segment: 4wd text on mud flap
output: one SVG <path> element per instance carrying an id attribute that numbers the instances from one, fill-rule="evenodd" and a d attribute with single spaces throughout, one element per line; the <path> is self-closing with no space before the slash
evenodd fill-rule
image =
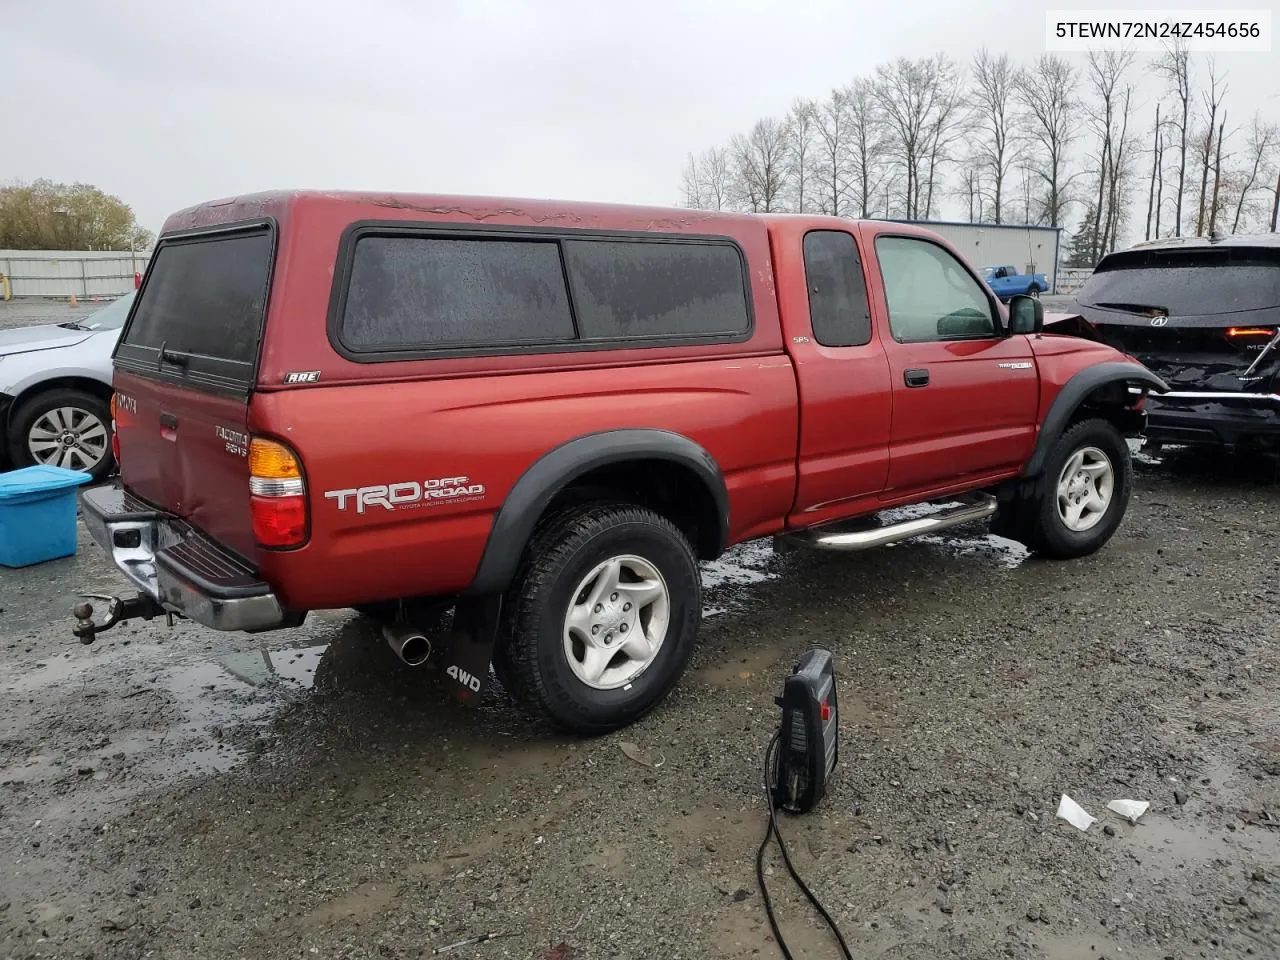
<path id="1" fill-rule="evenodd" d="M 324 498 L 335 500 L 340 511 L 346 510 L 349 501 L 354 501 L 356 513 L 363 514 L 367 507 L 378 506 L 390 511 L 399 508 L 412 508 L 442 501 L 457 501 L 483 498 L 485 491 L 484 484 L 470 483 L 470 478 L 463 476 L 431 479 L 422 482 L 410 481 L 337 490 L 325 491 Z"/>
<path id="2" fill-rule="evenodd" d="M 469 688 L 474 692 L 479 692 L 481 684 L 480 679 L 461 669 L 455 665 L 450 665 L 446 670 L 446 675 L 455 680 L 462 685 Z"/>

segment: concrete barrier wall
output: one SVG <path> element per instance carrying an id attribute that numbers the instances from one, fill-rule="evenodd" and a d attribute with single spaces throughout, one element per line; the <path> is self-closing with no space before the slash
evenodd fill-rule
<path id="1" fill-rule="evenodd" d="M 134 274 L 144 272 L 151 252 L 107 251 L 68 251 L 0 250 L 0 272 L 8 278 L 11 294 L 14 298 L 23 297 L 83 298 L 97 296 L 119 296 L 134 290 Z"/>

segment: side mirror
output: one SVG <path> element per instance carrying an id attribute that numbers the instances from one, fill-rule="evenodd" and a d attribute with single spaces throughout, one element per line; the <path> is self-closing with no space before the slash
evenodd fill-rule
<path id="1" fill-rule="evenodd" d="M 1016 295 L 1009 300 L 1009 334 L 1037 334 L 1041 332 L 1044 325 L 1044 313 L 1043 304 L 1039 299 L 1024 295 Z"/>

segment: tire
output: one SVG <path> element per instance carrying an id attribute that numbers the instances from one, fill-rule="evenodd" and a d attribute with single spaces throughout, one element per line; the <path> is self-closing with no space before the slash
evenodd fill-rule
<path id="1" fill-rule="evenodd" d="M 111 418 L 108 403 L 96 395 L 73 388 L 60 388 L 41 393 L 25 401 L 11 413 L 9 424 L 8 453 L 15 468 L 43 463 L 88 472 L 96 482 L 106 477 L 115 467 L 111 446 Z M 46 438 L 49 447 L 40 442 Z M 64 435 L 68 438 L 66 443 L 61 442 Z M 36 455 L 47 451 L 47 456 Z"/>
<path id="2" fill-rule="evenodd" d="M 1026 545 L 1048 557 L 1059 559 L 1081 557 L 1095 552 L 1111 539 L 1122 520 L 1132 491 L 1133 473 L 1130 451 L 1124 438 L 1113 424 L 1101 417 L 1078 422 L 1065 431 L 1052 448 L 1046 460 L 1041 494 L 1038 501 L 1028 504 Z M 1103 506 L 1090 505 L 1095 497 Z"/>
<path id="3" fill-rule="evenodd" d="M 1029 296 L 1035 299 L 1039 299 L 1041 291 L 1037 285 L 1033 284 L 1028 288 L 1028 296 Z"/>
<path id="4" fill-rule="evenodd" d="M 594 503 L 548 517 L 535 531 L 505 603 L 503 627 L 495 657 L 495 672 L 505 687 L 529 708 L 550 718 L 559 728 L 593 736 L 623 727 L 642 717 L 665 697 L 685 670 L 695 645 L 701 617 L 701 582 L 695 555 L 686 537 L 666 518 L 638 506 Z M 641 642 L 649 657 L 636 655 Z M 592 591 L 599 591 L 599 602 L 591 603 Z"/>

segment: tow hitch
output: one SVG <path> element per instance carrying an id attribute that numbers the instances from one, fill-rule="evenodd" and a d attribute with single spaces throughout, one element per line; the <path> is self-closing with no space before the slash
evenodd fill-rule
<path id="1" fill-rule="evenodd" d="M 89 645 L 95 641 L 99 633 L 109 630 L 122 621 L 139 618 L 148 621 L 163 614 L 171 627 L 174 615 L 166 610 L 148 594 L 140 593 L 132 598 L 126 598 L 92 594 L 80 595 L 86 599 L 75 605 L 72 612 L 77 622 L 72 631 L 82 644 Z M 93 621 L 94 608 L 87 599 L 106 601 L 107 609 L 105 618 L 100 624 Z"/>

